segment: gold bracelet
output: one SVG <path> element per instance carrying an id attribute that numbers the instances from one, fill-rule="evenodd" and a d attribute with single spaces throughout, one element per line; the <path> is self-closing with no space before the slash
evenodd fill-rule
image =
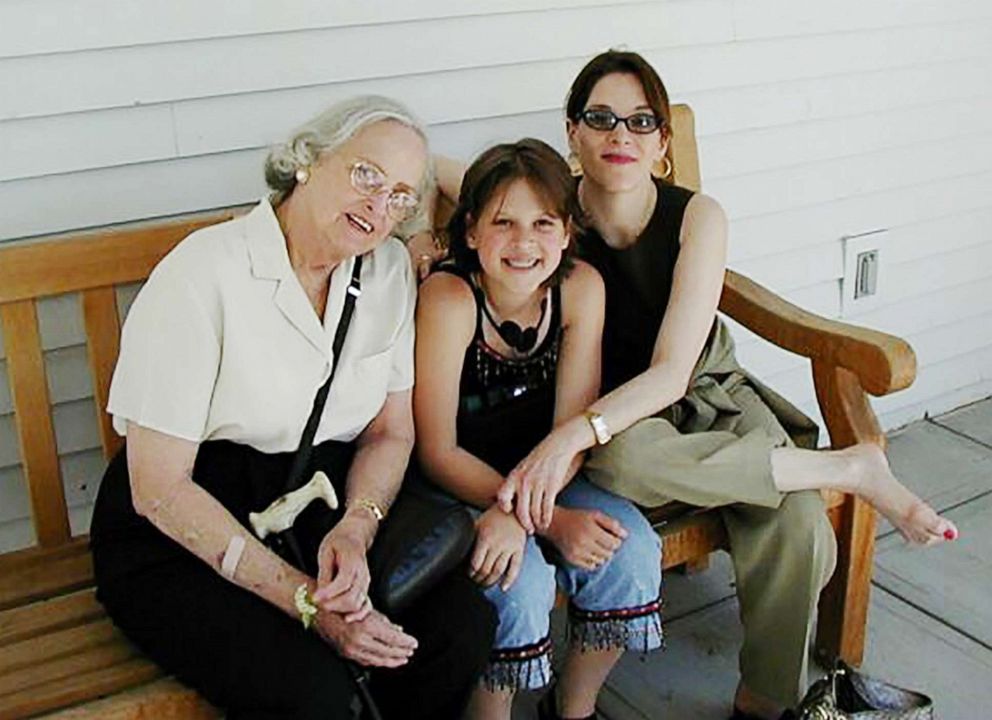
<path id="1" fill-rule="evenodd" d="M 348 502 L 348 509 L 357 508 L 364 509 L 370 512 L 379 524 L 384 520 L 386 513 L 378 503 L 371 499 L 367 498 L 359 498 Z"/>
<path id="2" fill-rule="evenodd" d="M 297 587 L 294 596 L 294 605 L 299 614 L 302 623 L 305 630 L 309 630 L 319 610 L 319 609 L 314 603 L 310 593 L 308 583 L 304 583 Z"/>

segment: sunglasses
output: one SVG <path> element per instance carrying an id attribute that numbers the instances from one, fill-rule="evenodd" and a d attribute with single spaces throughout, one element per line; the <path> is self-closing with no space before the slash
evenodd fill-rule
<path id="1" fill-rule="evenodd" d="M 419 196 L 415 191 L 404 189 L 389 189 L 385 172 L 375 164 L 365 160 L 356 160 L 350 167 L 350 181 L 353 188 L 362 195 L 371 197 L 387 192 L 387 215 L 396 222 L 403 222 L 410 219 L 416 212 L 420 202 Z"/>
<path id="2" fill-rule="evenodd" d="M 612 131 L 620 122 L 624 123 L 629 131 L 636 134 L 649 134 L 663 126 L 664 121 L 651 112 L 638 112 L 625 117 L 618 116 L 610 109 L 586 109 L 579 116 L 579 120 L 583 121 L 588 127 L 598 131 Z"/>

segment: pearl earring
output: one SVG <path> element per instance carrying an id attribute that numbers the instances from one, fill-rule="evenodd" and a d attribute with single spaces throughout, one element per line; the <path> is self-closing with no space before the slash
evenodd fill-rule
<path id="1" fill-rule="evenodd" d="M 309 172 L 307 168 L 301 167 L 296 170 L 295 175 L 296 182 L 299 184 L 306 184 L 309 179 Z"/>

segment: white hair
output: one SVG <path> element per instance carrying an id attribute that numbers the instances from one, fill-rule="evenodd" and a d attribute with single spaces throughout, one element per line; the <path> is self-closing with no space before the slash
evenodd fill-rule
<path id="1" fill-rule="evenodd" d="M 272 199 L 274 204 L 280 204 L 295 188 L 297 171 L 315 164 L 322 153 L 335 150 L 345 143 L 364 127 L 383 120 L 392 120 L 412 129 L 427 141 L 426 131 L 421 121 L 403 104 L 383 96 L 367 95 L 352 98 L 336 103 L 294 131 L 288 141 L 272 148 L 266 160 L 264 169 L 266 183 L 273 192 Z M 432 163 L 428 156 L 428 165 L 418 191 L 422 203 L 414 217 L 393 230 L 396 235 L 407 237 L 426 227 L 426 208 L 434 186 Z"/>

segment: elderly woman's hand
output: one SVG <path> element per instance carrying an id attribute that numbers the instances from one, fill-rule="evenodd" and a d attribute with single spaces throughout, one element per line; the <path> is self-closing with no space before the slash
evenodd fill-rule
<path id="1" fill-rule="evenodd" d="M 426 231 L 416 235 L 408 241 L 407 248 L 415 271 L 419 280 L 423 280 L 428 276 L 433 265 L 447 256 L 447 251 L 432 232 Z"/>
<path id="2" fill-rule="evenodd" d="M 340 614 L 328 612 L 318 612 L 315 621 L 315 627 L 322 638 L 338 650 L 341 656 L 366 666 L 393 668 L 405 665 L 416 649 L 418 644 L 415 638 L 405 633 L 401 627 L 393 623 L 380 613 L 373 610 L 360 621 L 349 622 Z"/>
<path id="3" fill-rule="evenodd" d="M 355 622 L 362 620 L 370 614 L 371 608 L 368 592 L 371 579 L 367 560 L 366 551 L 371 542 L 370 530 L 364 518 L 355 513 L 347 513 L 325 537 L 318 552 L 318 588 L 313 597 L 316 604 L 326 612 L 343 614 L 346 621 Z"/>

